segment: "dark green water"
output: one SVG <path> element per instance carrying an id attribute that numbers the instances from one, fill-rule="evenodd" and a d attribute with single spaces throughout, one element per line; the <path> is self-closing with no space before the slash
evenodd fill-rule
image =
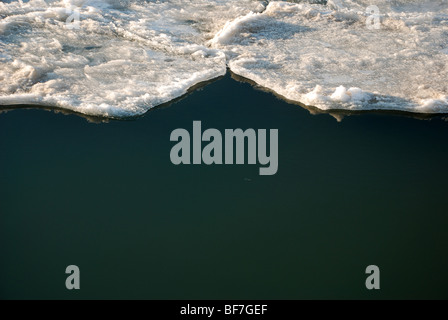
<path id="1" fill-rule="evenodd" d="M 447 199 L 448 123 L 442 119 L 420 120 L 399 116 L 366 114 L 348 117 L 339 123 L 329 115 L 314 116 L 300 107 L 288 104 L 267 93 L 255 90 L 249 84 L 239 83 L 226 76 L 166 108 L 159 108 L 136 120 L 95 124 L 75 115 L 65 115 L 39 110 L 19 110 L 0 114 L 0 298 L 69 298 L 222 299 L 385 298 L 448 298 L 448 220 Z M 173 166 L 170 161 L 170 132 L 177 128 L 191 129 L 193 120 L 201 120 L 203 128 L 279 129 L 279 170 L 275 176 L 258 176 L 258 165 Z M 365 286 L 365 268 L 373 263 L 381 269 L 381 290 L 368 291 Z M 67 290 L 65 268 L 73 263 L 81 269 L 81 290 Z"/>

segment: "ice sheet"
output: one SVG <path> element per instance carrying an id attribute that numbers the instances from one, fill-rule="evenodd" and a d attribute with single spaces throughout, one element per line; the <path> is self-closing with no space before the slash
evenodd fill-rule
<path id="1" fill-rule="evenodd" d="M 398 1 L 390 0 L 268 1 L 246 0 L 194 0 L 190 1 L 94 0 L 31 0 L 27 1 L 4 1 L 0 3 L 0 105 L 33 104 L 59 107 L 90 115 L 113 117 L 127 117 L 142 114 L 152 107 L 169 101 L 184 94 L 193 85 L 225 74 L 227 66 L 234 72 L 278 93 L 288 99 L 325 110 L 335 109 L 358 110 L 383 109 L 427 113 L 448 113 L 448 4 L 446 0 L 430 0 Z M 379 29 L 373 28 L 375 19 L 379 19 Z"/>

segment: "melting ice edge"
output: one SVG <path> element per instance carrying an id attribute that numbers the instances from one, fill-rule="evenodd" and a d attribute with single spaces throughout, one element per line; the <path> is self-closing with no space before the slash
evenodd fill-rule
<path id="1" fill-rule="evenodd" d="M 448 113 L 448 1 L 444 0 L 391 0 L 330 0 L 318 5 L 318 1 L 198 0 L 186 1 L 98 0 L 30 0 L 21 2 L 9 1 L 0 2 L 0 105 L 36 104 L 57 107 L 89 115 L 120 118 L 143 114 L 151 108 L 170 101 L 184 94 L 195 84 L 224 75 L 228 67 L 233 72 L 275 92 L 288 99 L 324 110 L 396 110 L 420 113 Z M 380 13 L 381 29 L 366 28 L 369 15 L 365 8 L 376 4 Z M 75 11 L 79 14 L 79 28 L 69 28 L 67 21 Z"/>

